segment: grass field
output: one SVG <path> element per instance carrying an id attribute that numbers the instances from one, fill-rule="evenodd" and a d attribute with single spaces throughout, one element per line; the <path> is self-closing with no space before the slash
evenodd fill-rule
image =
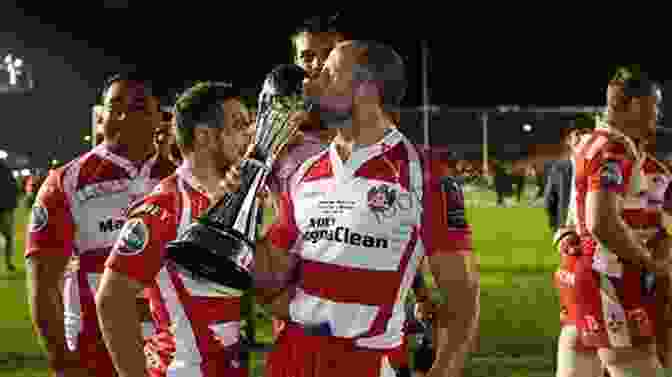
<path id="1" fill-rule="evenodd" d="M 480 350 L 469 359 L 465 376 L 501 377 L 506 376 L 553 376 L 554 344 L 558 331 L 558 305 L 555 293 L 551 286 L 551 274 L 557 263 L 557 257 L 550 248 L 550 235 L 543 209 L 523 206 L 506 208 L 499 208 L 488 205 L 494 202 L 494 193 L 468 192 L 466 196 L 469 207 L 467 212 L 474 229 L 474 246 L 480 257 L 482 293 L 481 302 L 482 311 L 481 318 Z M 41 377 L 47 375 L 45 362 L 31 328 L 25 292 L 25 275 L 21 254 L 27 210 L 23 209 L 17 212 L 17 254 L 15 258 L 19 271 L 8 276 L 0 266 L 0 301 L 6 305 L 0 312 L 0 377 L 19 376 Z M 259 341 L 269 341 L 269 323 L 261 323 L 257 329 Z M 253 376 L 260 376 L 261 361 L 256 361 Z"/>

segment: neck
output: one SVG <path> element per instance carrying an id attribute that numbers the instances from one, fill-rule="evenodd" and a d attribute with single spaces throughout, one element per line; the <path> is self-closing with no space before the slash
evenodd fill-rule
<path id="1" fill-rule="evenodd" d="M 125 158 L 130 161 L 134 163 L 138 163 L 142 162 L 146 160 L 153 154 L 151 149 L 149 150 L 144 146 L 139 146 L 137 147 L 124 144 L 119 144 L 112 142 L 108 140 L 104 140 L 106 147 L 113 153 Z"/>
<path id="2" fill-rule="evenodd" d="M 187 155 L 184 158 L 185 163 L 189 165 L 191 172 L 196 184 L 201 185 L 204 190 L 208 193 L 210 197 L 214 197 L 220 190 L 220 183 L 224 176 L 220 167 L 215 162 L 210 155 L 203 153 L 192 152 Z"/>
<path id="3" fill-rule="evenodd" d="M 366 147 L 379 142 L 385 135 L 386 130 L 392 125 L 388 117 L 386 117 L 380 106 L 356 106 L 353 110 L 352 124 L 351 128 L 339 129 L 334 141 L 343 160 L 348 160 L 355 145 Z"/>

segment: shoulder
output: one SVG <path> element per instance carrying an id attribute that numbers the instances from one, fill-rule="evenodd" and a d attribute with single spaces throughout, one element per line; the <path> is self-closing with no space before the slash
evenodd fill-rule
<path id="1" fill-rule="evenodd" d="M 176 197 L 179 193 L 177 187 L 176 180 L 176 176 L 172 175 L 159 183 L 153 191 L 141 199 L 131 204 L 126 211 L 126 217 L 129 218 L 147 216 L 156 216 L 163 217 L 167 214 L 176 212 Z"/>

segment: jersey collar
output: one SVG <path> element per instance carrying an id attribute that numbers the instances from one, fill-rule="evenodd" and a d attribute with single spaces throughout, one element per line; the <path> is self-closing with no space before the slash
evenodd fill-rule
<path id="1" fill-rule="evenodd" d="M 176 169 L 175 173 L 179 179 L 180 179 L 188 186 L 192 189 L 200 194 L 209 200 L 211 200 L 210 194 L 208 192 L 202 185 L 198 183 L 193 174 L 192 166 L 191 162 L 187 159 L 185 159 L 180 166 Z"/>
<path id="2" fill-rule="evenodd" d="M 101 143 L 92 150 L 92 153 L 111 162 L 124 169 L 132 180 L 137 178 L 146 179 L 150 178 L 151 171 L 158 158 L 158 153 L 143 163 L 140 169 L 139 169 L 128 159 L 113 152 L 105 143 Z"/>
<path id="3" fill-rule="evenodd" d="M 403 140 L 403 135 L 395 128 L 391 128 L 393 129 L 378 142 L 363 148 L 357 150 L 353 152 L 348 161 L 344 162 L 341 159 L 336 148 L 336 144 L 332 142 L 329 148 L 329 156 L 333 171 L 335 177 L 340 180 L 352 179 L 360 167 L 370 160 L 381 155 L 391 149 Z"/>

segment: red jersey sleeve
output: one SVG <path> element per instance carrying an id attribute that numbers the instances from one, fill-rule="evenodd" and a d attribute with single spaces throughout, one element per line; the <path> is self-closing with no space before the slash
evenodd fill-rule
<path id="1" fill-rule="evenodd" d="M 616 143 L 608 143 L 603 146 L 601 151 L 589 162 L 587 174 L 588 180 L 588 191 L 593 192 L 604 191 L 625 194 L 632 178 L 634 161 L 632 157 L 627 155 L 624 145 Z"/>
<path id="2" fill-rule="evenodd" d="M 267 237 L 273 246 L 280 249 L 289 251 L 294 245 L 299 238 L 300 232 L 294 220 L 294 207 L 290 195 L 287 191 L 283 191 L 280 197 L 279 210 L 279 216 L 276 222 L 268 229 Z"/>
<path id="3" fill-rule="evenodd" d="M 452 177 L 442 177 L 432 163 L 432 168 L 423 185 L 423 214 L 420 234 L 428 256 L 440 253 L 470 253 L 472 249 L 472 233 L 471 228 L 466 219 L 465 212 L 464 197 L 461 182 Z"/>
<path id="4" fill-rule="evenodd" d="M 27 242 L 25 253 L 26 257 L 45 252 L 61 254 L 65 256 L 72 255 L 74 248 L 75 228 L 69 202 L 62 186 L 62 168 L 51 172 L 40 188 L 31 211 L 31 215 L 26 233 Z"/>
<path id="5" fill-rule="evenodd" d="M 105 266 L 145 285 L 150 285 L 154 280 L 163 265 L 164 252 L 166 243 L 176 238 L 177 228 L 175 209 L 173 203 L 174 199 L 172 195 L 160 194 L 162 195 L 152 195 L 137 203 L 128 212 L 127 219 L 107 261 Z"/>

